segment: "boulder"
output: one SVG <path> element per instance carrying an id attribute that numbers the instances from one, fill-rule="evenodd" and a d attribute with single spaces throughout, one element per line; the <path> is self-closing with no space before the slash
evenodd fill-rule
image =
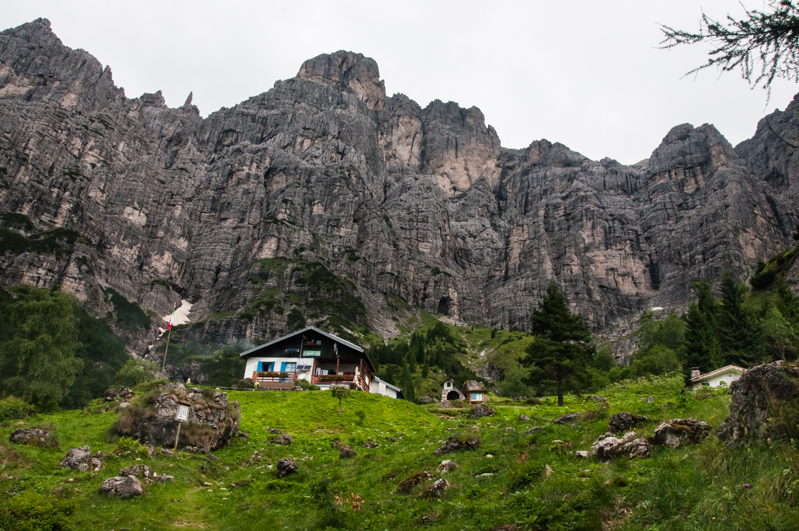
<path id="1" fill-rule="evenodd" d="M 450 486 L 449 482 L 446 479 L 442 478 L 433 483 L 427 491 L 427 496 L 433 498 L 437 498 L 441 496 L 448 490 Z"/>
<path id="2" fill-rule="evenodd" d="M 132 390 L 128 388 L 119 386 L 121 387 L 112 387 L 107 390 L 105 396 L 105 400 L 110 402 L 115 400 L 132 398 L 134 395 Z"/>
<path id="3" fill-rule="evenodd" d="M 161 448 L 160 450 L 163 456 L 166 457 L 172 457 L 173 455 L 173 451 L 169 449 L 165 448 Z"/>
<path id="4" fill-rule="evenodd" d="M 525 435 L 533 435 L 545 429 L 545 427 L 540 426 L 536 426 L 525 432 L 524 436 Z"/>
<path id="5" fill-rule="evenodd" d="M 254 451 L 254 452 L 249 461 L 247 466 L 253 466 L 254 464 L 259 463 L 262 461 L 262 457 L 259 451 Z"/>
<path id="6" fill-rule="evenodd" d="M 267 428 L 267 432 L 274 435 L 279 435 L 282 433 L 281 430 L 274 428 Z"/>
<path id="7" fill-rule="evenodd" d="M 589 395 L 585 397 L 585 400 L 591 401 L 604 404 L 607 404 L 607 398 L 603 396 L 593 395 Z"/>
<path id="8" fill-rule="evenodd" d="M 287 434 L 284 434 L 273 438 L 269 441 L 273 444 L 282 445 L 290 445 L 293 443 L 293 439 L 291 435 Z"/>
<path id="9" fill-rule="evenodd" d="M 553 422 L 556 424 L 565 424 L 575 422 L 579 420 L 579 413 L 570 413 L 560 417 Z"/>
<path id="10" fill-rule="evenodd" d="M 434 477 L 426 471 L 422 471 L 401 481 L 398 485 L 397 489 L 397 493 L 402 494 L 408 494 L 412 491 L 415 486 Z"/>
<path id="11" fill-rule="evenodd" d="M 448 439 L 444 445 L 434 451 L 434 455 L 439 455 L 464 450 L 474 450 L 480 447 L 481 441 L 479 437 L 469 438 L 471 437 L 465 437 L 457 434 L 448 438 Z"/>
<path id="12" fill-rule="evenodd" d="M 591 456 L 601 460 L 610 460 L 624 456 L 628 456 L 631 459 L 636 457 L 641 458 L 646 458 L 650 457 L 651 451 L 651 444 L 644 438 L 638 437 L 635 432 L 629 432 L 620 438 L 609 435 L 602 435 L 598 439 L 592 446 Z"/>
<path id="13" fill-rule="evenodd" d="M 523 414 L 520 414 L 519 416 L 519 420 L 522 421 L 529 421 L 530 419 L 529 417 Z"/>
<path id="14" fill-rule="evenodd" d="M 138 464 L 122 468 L 118 475 L 123 477 L 126 476 L 132 476 L 140 478 L 149 478 L 151 474 L 149 467 L 147 465 L 139 464 Z"/>
<path id="15" fill-rule="evenodd" d="M 437 467 L 437 473 L 444 474 L 451 471 L 456 469 L 460 467 L 453 461 L 449 460 L 445 460 Z"/>
<path id="16" fill-rule="evenodd" d="M 576 451 L 574 456 L 578 459 L 586 459 L 590 457 L 590 453 L 587 451 Z"/>
<path id="17" fill-rule="evenodd" d="M 95 471 L 99 471 L 104 467 L 102 453 L 98 451 L 95 457 L 91 456 L 90 450 L 89 446 L 83 446 L 70 449 L 67 455 L 61 461 L 59 466 L 63 469 L 74 469 L 82 472 Z"/>
<path id="18" fill-rule="evenodd" d="M 796 419 L 789 416 L 783 420 L 778 411 L 782 404 L 799 396 L 799 366 L 778 361 L 768 364 L 760 365 L 744 371 L 740 378 L 730 384 L 731 401 L 729 415 L 717 430 L 717 437 L 730 447 L 735 447 L 750 442 L 761 441 L 779 436 L 784 427 L 796 423 Z"/>
<path id="19" fill-rule="evenodd" d="M 340 459 L 356 457 L 357 453 L 348 445 L 340 449 L 339 457 Z"/>
<path id="20" fill-rule="evenodd" d="M 32 446 L 47 447 L 53 447 L 58 446 L 58 442 L 56 441 L 55 437 L 49 430 L 40 428 L 24 428 L 16 430 L 11 434 L 9 439 L 12 443 Z"/>
<path id="21" fill-rule="evenodd" d="M 614 413 L 610 419 L 607 430 L 608 434 L 620 433 L 628 431 L 639 423 L 649 421 L 648 417 L 636 415 L 628 412 Z"/>
<path id="22" fill-rule="evenodd" d="M 378 443 L 375 442 L 370 440 L 371 441 L 366 441 L 363 445 L 364 448 L 376 448 L 379 446 Z"/>
<path id="23" fill-rule="evenodd" d="M 298 466 L 293 458 L 283 458 L 278 461 L 276 474 L 278 478 L 282 478 L 289 475 L 294 473 L 298 470 Z"/>
<path id="24" fill-rule="evenodd" d="M 202 391 L 196 388 L 188 390 L 180 384 L 166 384 L 159 389 L 159 394 L 145 404 L 139 399 L 123 410 L 120 419 L 115 426 L 116 434 L 133 437 L 145 444 L 170 447 L 175 445 L 178 423 L 175 419 L 179 401 L 189 404 L 188 420 L 180 430 L 180 441 L 182 446 L 190 446 L 204 453 L 224 447 L 238 433 L 240 416 L 240 406 L 238 402 L 228 402 L 226 393 L 210 391 Z"/>
<path id="25" fill-rule="evenodd" d="M 108 497 L 115 496 L 124 499 L 131 498 L 135 496 L 140 496 L 144 494 L 144 488 L 140 481 L 134 476 L 116 476 L 105 480 L 99 490 L 100 493 L 106 493 Z"/>
<path id="26" fill-rule="evenodd" d="M 492 416 L 496 414 L 496 410 L 484 404 L 477 404 L 472 411 L 472 416 L 477 419 Z"/>
<path id="27" fill-rule="evenodd" d="M 687 444 L 697 444 L 710 433 L 710 427 L 706 422 L 695 419 L 673 419 L 662 423 L 657 427 L 654 433 L 653 440 L 655 444 L 678 448 Z"/>

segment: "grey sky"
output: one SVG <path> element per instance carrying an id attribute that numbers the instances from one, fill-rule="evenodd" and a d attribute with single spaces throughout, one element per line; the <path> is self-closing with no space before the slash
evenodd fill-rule
<path id="1" fill-rule="evenodd" d="M 519 148 L 541 138 L 559 142 L 596 160 L 607 156 L 628 164 L 647 158 L 673 125 L 713 123 L 733 145 L 751 136 L 764 112 L 785 107 L 799 88 L 796 84 L 777 80 L 767 109 L 765 91 L 751 88 L 736 72 L 722 75 L 709 70 L 685 79 L 682 74 L 705 61 L 705 48 L 698 46 L 667 51 L 656 49 L 662 37 L 657 22 L 696 31 L 701 10 L 717 18 L 743 13 L 736 1 L 637 0 L 507 1 L 253 1 L 6 0 L 0 14 L 0 28 L 13 27 L 41 16 L 50 19 L 54 31 L 69 47 L 85 49 L 112 68 L 116 84 L 130 97 L 161 89 L 170 107 L 181 105 L 191 90 L 203 116 L 270 89 L 276 80 L 293 77 L 305 59 L 344 48 L 376 59 L 389 96 L 400 91 L 424 106 L 434 98 L 480 108 L 506 147 Z M 743 0 L 748 8 L 763 8 L 763 0 Z"/>

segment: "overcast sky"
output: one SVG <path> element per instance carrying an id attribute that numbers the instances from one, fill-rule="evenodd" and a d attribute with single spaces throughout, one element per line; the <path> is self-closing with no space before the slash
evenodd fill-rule
<path id="1" fill-rule="evenodd" d="M 86 49 L 112 70 L 116 84 L 131 98 L 161 89 L 169 106 L 181 106 L 191 90 L 203 116 L 270 89 L 276 80 L 294 77 L 305 59 L 342 49 L 362 53 L 377 60 L 388 94 L 404 93 L 424 107 L 434 98 L 480 108 L 506 147 L 520 148 L 539 138 L 561 143 L 595 160 L 608 156 L 628 165 L 648 157 L 671 127 L 683 123 L 713 123 L 733 145 L 752 136 L 763 113 L 785 108 L 799 88 L 795 83 L 778 80 L 774 86 L 769 106 L 763 89 L 752 90 L 737 72 L 723 74 L 708 69 L 697 76 L 682 77 L 685 72 L 706 61 L 706 49 L 699 45 L 666 51 L 657 48 L 662 38 L 658 23 L 697 31 L 701 10 L 716 18 L 743 13 L 737 1 L 640 0 L 504 1 L 309 1 L 55 0 L 3 0 L 0 27 L 9 28 L 40 17 L 49 18 L 53 30 L 68 47 Z M 743 0 L 748 8 L 763 8 L 763 0 Z"/>

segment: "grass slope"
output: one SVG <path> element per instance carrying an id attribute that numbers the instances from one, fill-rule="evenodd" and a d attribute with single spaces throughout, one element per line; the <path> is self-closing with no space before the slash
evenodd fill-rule
<path id="1" fill-rule="evenodd" d="M 215 453 L 219 462 L 201 455 L 181 454 L 181 458 L 108 457 L 106 469 L 95 474 L 58 470 L 58 464 L 69 448 L 85 444 L 109 454 L 119 446 L 106 435 L 117 414 L 69 411 L 28 419 L 25 426 L 52 424 L 62 448 L 42 449 L 9 444 L 8 437 L 21 421 L 5 422 L 0 429 L 0 529 L 58 529 L 44 526 L 23 527 L 24 504 L 46 515 L 48 509 L 62 512 L 68 529 L 323 529 L 328 528 L 378 530 L 429 529 L 434 530 L 495 529 L 508 524 L 531 530 L 602 529 L 633 530 L 764 529 L 794 529 L 799 516 L 799 458 L 791 442 L 731 451 L 722 448 L 713 436 L 698 446 L 681 449 L 654 449 L 652 460 L 621 460 L 608 464 L 574 459 L 574 450 L 586 450 L 607 425 L 609 414 L 625 410 L 653 418 L 638 431 L 651 436 L 659 420 L 694 416 L 716 427 L 727 416 L 729 397 L 723 392 L 683 397 L 680 375 L 617 384 L 604 390 L 610 409 L 567 395 L 564 409 L 548 404 L 532 406 L 497 400 L 497 416 L 474 420 L 461 410 L 442 415 L 434 408 L 357 392 L 343 402 L 343 414 L 337 414 L 337 401 L 325 392 L 229 392 L 229 397 L 242 403 L 241 429 L 250 433 L 249 441 L 237 438 L 233 445 Z M 123 467 L 141 461 L 157 472 L 175 475 L 175 483 L 147 485 L 145 497 L 122 501 L 96 494 L 101 482 Z M 423 470 L 433 473 L 443 459 L 452 459 L 461 467 L 443 476 L 454 486 L 440 499 L 427 499 L 422 485 L 407 495 L 396 494 L 399 481 Z M 432 453 L 452 434 L 482 437 L 481 449 L 438 456 Z M 271 466 L 287 455 L 296 458 L 300 468 L 296 475 L 277 480 Z M 290 447 L 268 444 L 269 427 L 291 434 L 295 442 Z M 337 438 L 359 452 L 356 458 L 342 460 L 330 444 Z M 573 425 L 555 425 L 550 422 L 568 412 L 581 412 L 583 420 Z M 245 466 L 256 449 L 264 456 L 261 463 Z M 535 424 L 547 428 L 533 436 L 523 434 Z M 371 439 L 380 447 L 368 450 L 361 445 Z M 359 511 L 352 508 L 356 495 L 362 502 Z M 520 412 L 530 416 L 531 422 L 519 421 Z M 547 477 L 545 464 L 554 471 Z"/>

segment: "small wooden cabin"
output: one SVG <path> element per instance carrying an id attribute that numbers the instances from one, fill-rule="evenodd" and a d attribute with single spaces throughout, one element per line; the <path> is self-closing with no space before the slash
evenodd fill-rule
<path id="1" fill-rule="evenodd" d="M 476 404 L 488 402 L 488 395 L 487 397 L 488 390 L 476 381 L 471 380 L 465 382 L 463 388 L 470 405 L 474 405 Z"/>
<path id="2" fill-rule="evenodd" d="M 401 396 L 401 391 L 394 386 L 388 387 L 374 376 L 375 367 L 362 348 L 352 343 L 311 326 L 241 353 L 241 357 L 247 359 L 244 378 L 252 378 L 260 389 L 285 390 L 293 388 L 299 380 L 304 380 L 326 390 L 335 385 L 342 385 L 366 392 L 372 392 L 395 397 Z"/>

